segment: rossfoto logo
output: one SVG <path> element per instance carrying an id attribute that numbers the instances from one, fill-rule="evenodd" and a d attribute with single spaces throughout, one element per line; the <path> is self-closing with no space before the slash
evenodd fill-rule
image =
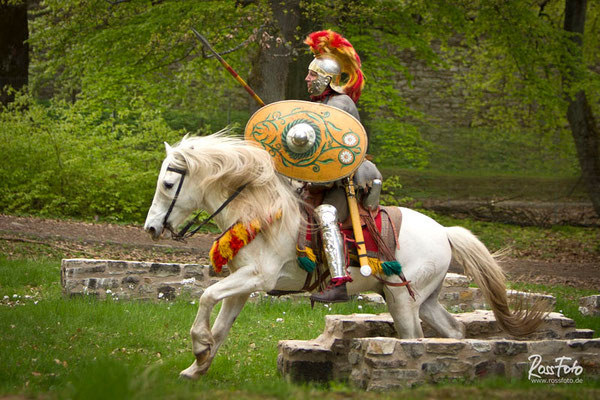
<path id="1" fill-rule="evenodd" d="M 540 355 L 535 354 L 528 357 L 528 359 L 531 363 L 527 378 L 534 383 L 546 383 L 550 384 L 567 383 L 582 383 L 583 379 L 578 377 L 583 373 L 583 367 L 577 364 L 577 360 L 572 361 L 572 358 L 564 356 L 560 357 L 554 359 L 554 364 L 544 364 Z"/>

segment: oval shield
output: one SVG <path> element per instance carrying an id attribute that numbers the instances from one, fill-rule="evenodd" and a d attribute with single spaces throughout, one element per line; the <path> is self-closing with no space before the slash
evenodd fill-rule
<path id="1" fill-rule="evenodd" d="M 359 121 L 348 113 L 337 108 L 318 103 L 294 100 L 275 102 L 259 109 L 249 120 L 245 129 L 245 139 L 259 144 L 273 157 L 277 171 L 290 178 L 308 182 L 319 183 L 329 182 L 341 179 L 353 173 L 363 161 L 367 147 L 367 137 L 365 129 Z"/>

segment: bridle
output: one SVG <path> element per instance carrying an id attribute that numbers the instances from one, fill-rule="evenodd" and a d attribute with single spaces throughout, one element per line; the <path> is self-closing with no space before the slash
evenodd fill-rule
<path id="1" fill-rule="evenodd" d="M 163 220 L 163 226 L 172 233 L 172 240 L 182 241 L 192 236 L 197 232 L 217 215 L 232 201 L 240 194 L 249 183 L 248 182 L 238 187 L 226 200 L 219 208 L 208 217 L 203 220 L 195 229 L 190 232 L 187 231 L 195 224 L 199 222 L 199 218 L 202 212 L 203 211 L 198 212 L 191 221 L 188 222 L 179 232 L 175 232 L 171 226 L 167 224 L 168 219 L 174 207 L 180 193 L 187 171 L 184 169 L 168 166 L 167 171 L 179 173 L 181 176 L 175 195 Z"/>

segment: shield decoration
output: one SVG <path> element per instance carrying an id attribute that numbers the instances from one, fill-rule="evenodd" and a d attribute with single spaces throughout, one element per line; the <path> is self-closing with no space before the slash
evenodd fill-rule
<path id="1" fill-rule="evenodd" d="M 245 129 L 245 139 L 257 143 L 265 149 L 274 160 L 276 170 L 287 177 L 307 182 L 320 183 L 335 181 L 352 174 L 363 161 L 368 143 L 365 129 L 359 121 L 347 112 L 331 106 L 312 102 L 291 100 L 272 103 L 259 109 L 249 120 Z"/>

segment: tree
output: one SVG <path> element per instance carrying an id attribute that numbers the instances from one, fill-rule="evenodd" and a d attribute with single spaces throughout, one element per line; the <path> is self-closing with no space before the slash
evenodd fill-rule
<path id="1" fill-rule="evenodd" d="M 568 99 L 567 117 L 575 143 L 583 177 L 597 214 L 600 215 L 600 131 L 587 97 L 585 90 L 578 88 L 573 96 L 567 93 Z M 565 0 L 565 12 L 564 27 L 565 31 L 574 33 L 572 40 L 576 47 L 571 51 L 576 61 L 583 64 L 582 44 L 585 31 L 587 0 Z M 573 84 L 577 85 L 581 78 L 577 79 L 577 75 L 585 74 L 589 71 L 573 71 L 569 74 L 566 74 L 563 78 L 568 87 Z"/>
<path id="2" fill-rule="evenodd" d="M 27 5 L 26 1 L 8 2 L 4 0 L 0 2 L 0 61 L 0 104 L 6 104 L 14 98 L 12 94 L 4 90 L 5 86 L 9 86 L 16 90 L 20 89 L 27 84 L 28 80 L 29 54 L 29 50 L 27 42 L 28 33 Z"/>

